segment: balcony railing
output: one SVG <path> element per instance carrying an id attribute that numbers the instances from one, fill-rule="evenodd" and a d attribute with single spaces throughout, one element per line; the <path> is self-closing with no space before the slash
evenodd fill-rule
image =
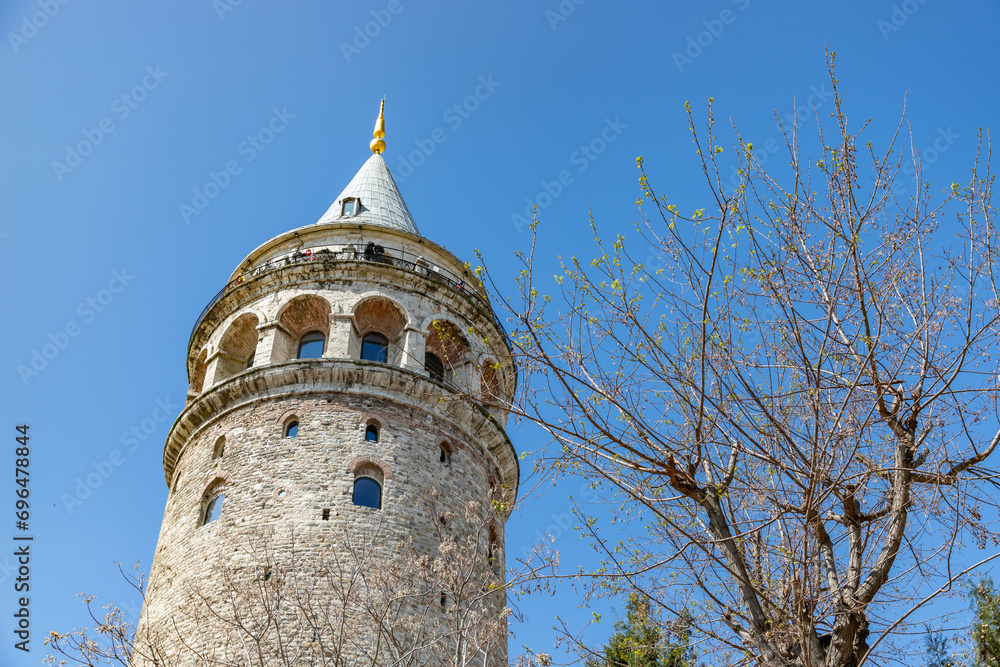
<path id="1" fill-rule="evenodd" d="M 400 249 L 371 246 L 360 248 L 355 245 L 341 245 L 314 249 L 299 250 L 270 260 L 258 266 L 249 268 L 227 284 L 213 297 L 200 314 L 191 332 L 192 339 L 206 314 L 224 296 L 254 278 L 295 264 L 320 263 L 324 264 L 343 261 L 367 262 L 387 265 L 413 272 L 449 287 L 491 315 L 494 322 L 506 339 L 507 335 L 505 327 L 493 311 L 485 297 L 469 283 L 475 284 L 477 279 L 469 273 L 463 276 L 457 276 L 448 270 L 429 262 L 420 255 Z"/>

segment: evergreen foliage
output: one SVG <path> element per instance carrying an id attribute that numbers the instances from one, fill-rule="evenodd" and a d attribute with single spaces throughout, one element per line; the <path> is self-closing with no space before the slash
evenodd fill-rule
<path id="1" fill-rule="evenodd" d="M 690 624 L 682 619 L 674 627 L 665 626 L 651 608 L 649 601 L 634 594 L 630 594 L 626 609 L 626 618 L 616 622 L 614 632 L 603 649 L 603 658 L 592 658 L 587 661 L 587 667 L 696 667 L 695 652 L 690 643 Z"/>

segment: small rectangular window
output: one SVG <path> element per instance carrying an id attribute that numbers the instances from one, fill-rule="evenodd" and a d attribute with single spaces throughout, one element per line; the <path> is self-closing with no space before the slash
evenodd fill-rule
<path id="1" fill-rule="evenodd" d="M 322 512 L 322 518 L 324 521 L 329 520 L 330 514 L 330 509 L 323 509 Z"/>

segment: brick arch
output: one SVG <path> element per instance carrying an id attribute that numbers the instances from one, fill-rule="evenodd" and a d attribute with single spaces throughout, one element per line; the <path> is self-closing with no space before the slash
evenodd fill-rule
<path id="1" fill-rule="evenodd" d="M 257 315 L 251 312 L 242 314 L 232 322 L 223 335 L 219 345 L 219 351 L 238 359 L 246 359 L 256 349 L 258 337 L 257 330 L 260 320 Z"/>
<path id="2" fill-rule="evenodd" d="M 228 443 L 227 439 L 225 435 L 220 435 L 215 441 L 213 446 L 211 460 L 216 461 L 220 459 L 224 456 L 225 449 Z"/>
<path id="3" fill-rule="evenodd" d="M 438 356 L 446 367 L 453 367 L 463 361 L 470 349 L 467 339 L 459 327 L 449 320 L 437 319 L 430 323 L 427 329 L 426 347 L 424 352 L 430 352 Z"/>
<path id="4" fill-rule="evenodd" d="M 208 352 L 207 347 L 202 350 L 195 363 L 190 385 L 192 392 L 199 393 L 203 391 L 207 370 L 207 354 Z"/>
<path id="5" fill-rule="evenodd" d="M 358 423 L 358 427 L 362 429 L 368 425 L 371 420 L 376 420 L 380 426 L 380 428 L 389 428 L 389 421 L 382 415 L 374 413 L 363 413 L 359 418 Z"/>
<path id="6" fill-rule="evenodd" d="M 228 474 L 224 473 L 214 477 L 210 483 L 206 486 L 202 496 L 203 502 L 208 500 L 212 496 L 228 487 L 229 483 L 229 478 Z"/>
<path id="7" fill-rule="evenodd" d="M 331 303 L 325 299 L 314 294 L 298 295 L 291 299 L 280 308 L 274 320 L 281 325 L 276 331 L 271 352 L 270 362 L 282 362 L 294 359 L 298 356 L 299 343 L 303 335 L 315 332 L 321 333 L 326 340 L 325 349 L 329 346 Z"/>
<path id="8" fill-rule="evenodd" d="M 214 382 L 219 382 L 235 375 L 246 369 L 247 362 L 256 351 L 258 339 L 257 327 L 260 321 L 256 314 L 248 312 L 241 315 L 234 320 L 224 332 L 219 343 L 218 369 L 216 373 Z"/>
<path id="9" fill-rule="evenodd" d="M 355 323 L 359 336 L 372 332 L 377 332 L 386 336 L 391 342 L 398 339 L 406 326 L 408 320 L 406 312 L 398 303 L 386 297 L 380 295 L 366 297 L 356 303 L 353 310 Z"/>
<path id="10" fill-rule="evenodd" d="M 384 480 L 392 479 L 393 476 L 390 468 L 387 463 L 375 457 L 365 456 L 358 456 L 347 463 L 347 472 L 353 475 L 362 475 L 366 467 L 373 467 L 378 469 L 381 473 Z"/>
<path id="11" fill-rule="evenodd" d="M 292 299 L 281 308 L 276 320 L 296 339 L 311 331 L 320 331 L 329 336 L 330 316 L 332 309 L 330 303 L 325 299 L 316 295 L 309 294 L 297 296 Z"/>
<path id="12" fill-rule="evenodd" d="M 482 361 L 480 377 L 480 388 L 481 400 L 486 403 L 495 404 L 501 397 L 502 373 L 498 363 L 492 359 L 488 358 Z"/>

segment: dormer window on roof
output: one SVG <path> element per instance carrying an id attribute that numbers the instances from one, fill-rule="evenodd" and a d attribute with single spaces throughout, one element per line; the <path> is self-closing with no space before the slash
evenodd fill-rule
<path id="1" fill-rule="evenodd" d="M 342 207 L 341 216 L 353 216 L 360 212 L 361 205 L 359 199 L 352 197 L 347 197 L 342 200 Z"/>

